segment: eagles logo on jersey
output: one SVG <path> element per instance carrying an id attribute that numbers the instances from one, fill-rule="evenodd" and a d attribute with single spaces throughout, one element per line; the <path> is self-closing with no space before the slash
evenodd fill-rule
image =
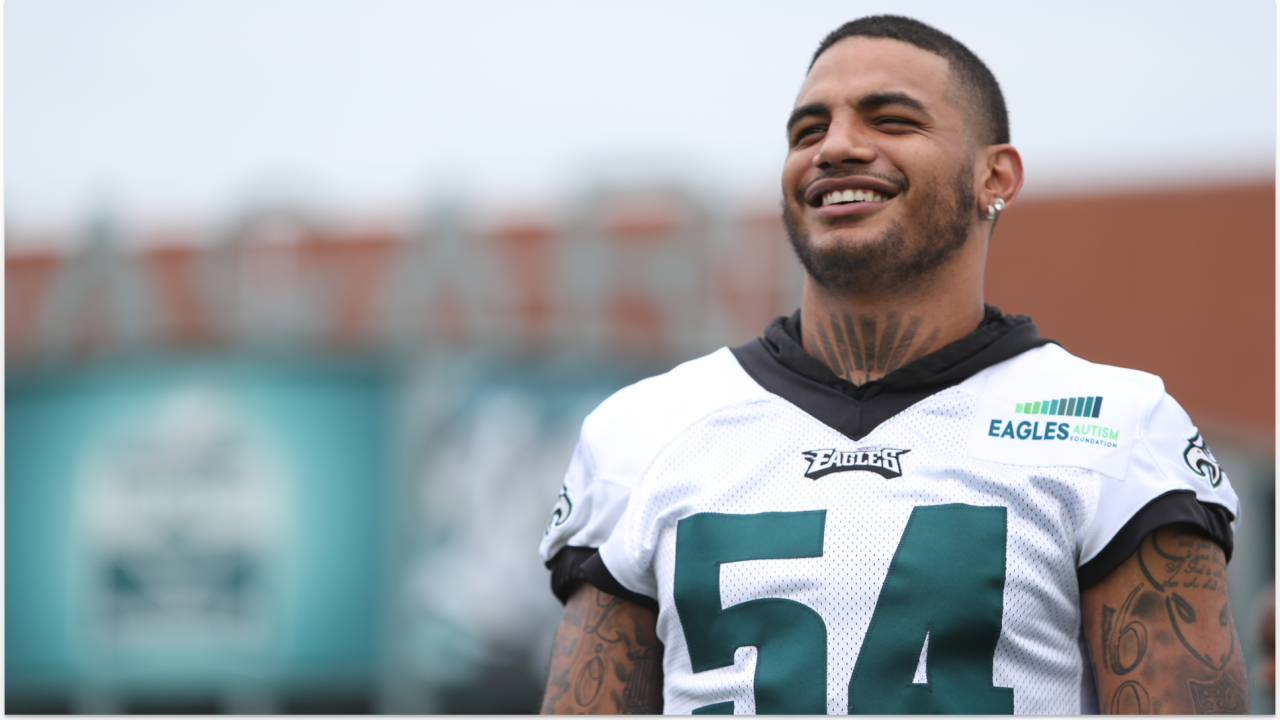
<path id="1" fill-rule="evenodd" d="M 902 474 L 899 456 L 910 451 L 909 449 L 871 447 L 852 451 L 838 451 L 834 449 L 811 450 L 801 453 L 810 462 L 804 476 L 815 480 L 832 473 L 860 470 L 876 473 L 886 478 L 899 478 Z"/>
<path id="2" fill-rule="evenodd" d="M 1219 486 L 1225 476 L 1220 465 L 1207 446 L 1200 433 L 1196 432 L 1194 436 L 1188 439 L 1188 444 L 1183 454 L 1184 461 L 1189 469 L 1196 474 L 1209 480 L 1210 484 L 1215 488 Z"/>
<path id="3" fill-rule="evenodd" d="M 572 510 L 573 505 L 569 499 L 567 486 L 562 486 L 562 490 L 553 507 L 546 530 L 543 534 L 549 533 L 552 529 L 563 525 L 567 520 Z"/>

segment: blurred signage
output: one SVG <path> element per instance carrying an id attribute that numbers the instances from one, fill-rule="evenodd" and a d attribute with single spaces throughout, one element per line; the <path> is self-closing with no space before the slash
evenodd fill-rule
<path id="1" fill-rule="evenodd" d="M 800 275 L 773 207 L 754 212 L 726 212 L 685 192 L 667 190 L 628 194 L 600 192 L 556 211 L 493 219 L 446 208 L 433 214 L 430 222 L 407 228 L 351 228 L 286 212 L 259 212 L 225 229 L 200 236 L 173 232 L 138 235 L 100 222 L 68 253 L 11 251 L 6 258 L 6 356 L 13 366 L 86 359 L 137 348 L 206 349 L 221 347 L 275 347 L 386 352 L 478 347 L 516 356 L 569 350 L 578 355 L 657 360 L 688 356 L 756 335 L 771 317 L 790 312 L 798 301 Z"/>
<path id="2" fill-rule="evenodd" d="M 101 641 L 130 646 L 200 642 L 249 646 L 264 639 L 269 621 L 267 586 L 273 552 L 284 527 L 281 470 L 230 395 L 212 386 L 190 385 L 171 389 L 152 412 L 137 418 L 143 422 L 109 431 L 83 463 L 81 500 L 92 598 L 91 619 Z"/>
<path id="3" fill-rule="evenodd" d="M 201 713 L 249 700 L 254 714 L 286 709 L 322 690 L 363 693 L 378 656 L 386 570 L 384 556 L 394 431 L 389 374 L 378 362 L 337 358 L 155 357 L 10 378 L 6 390 L 6 692 L 19 709 L 51 697 L 92 713 L 132 712 L 160 696 L 204 698 Z"/>

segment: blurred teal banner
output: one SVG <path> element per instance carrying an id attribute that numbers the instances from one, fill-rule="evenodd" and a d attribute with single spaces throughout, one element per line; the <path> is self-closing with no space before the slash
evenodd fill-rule
<path id="1" fill-rule="evenodd" d="M 365 363 L 208 360 L 103 365 L 53 377 L 10 379 L 6 399 L 6 682 L 9 698 L 43 687 L 50 694 L 123 695 L 128 688 L 210 686 L 219 693 L 339 680 L 367 684 L 379 650 L 379 613 L 385 581 L 384 525 L 388 502 L 388 383 L 385 371 Z"/>

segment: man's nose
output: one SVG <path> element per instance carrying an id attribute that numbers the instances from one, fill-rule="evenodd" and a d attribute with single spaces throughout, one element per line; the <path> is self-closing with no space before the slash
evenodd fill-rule
<path id="1" fill-rule="evenodd" d="M 828 169 L 845 166 L 870 164 L 877 157 L 877 151 L 863 130 L 851 124 L 833 122 L 819 146 L 814 158 L 814 165 L 820 169 Z"/>

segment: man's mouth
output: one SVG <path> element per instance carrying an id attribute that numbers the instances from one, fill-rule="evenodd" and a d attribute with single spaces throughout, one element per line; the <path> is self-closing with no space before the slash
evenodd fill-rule
<path id="1" fill-rule="evenodd" d="M 861 202 L 885 202 L 887 197 L 875 191 L 858 189 L 859 190 L 845 189 L 844 191 L 836 190 L 823 194 L 821 198 L 821 205 L 824 206 L 845 204 Z"/>
<path id="2" fill-rule="evenodd" d="M 803 194 L 803 201 L 813 208 L 821 210 L 829 208 L 828 212 L 835 211 L 837 207 L 867 203 L 868 208 L 878 206 L 896 197 L 905 187 L 905 183 L 892 183 L 878 177 L 866 175 L 848 175 L 850 176 L 824 178 L 813 183 L 806 188 Z M 846 213 L 854 208 L 846 208 Z"/>

